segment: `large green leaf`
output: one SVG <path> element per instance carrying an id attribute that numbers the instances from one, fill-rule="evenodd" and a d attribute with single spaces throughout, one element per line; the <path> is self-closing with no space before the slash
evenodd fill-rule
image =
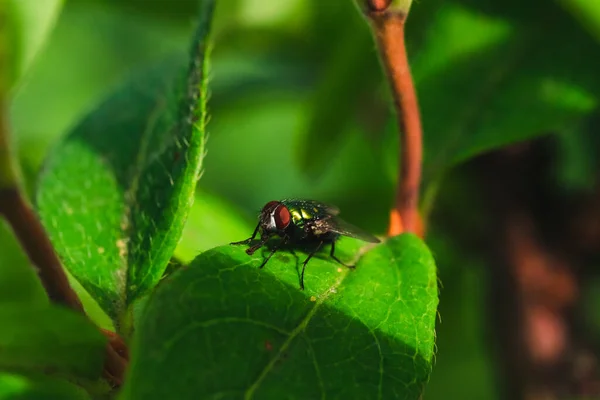
<path id="1" fill-rule="evenodd" d="M 434 353 L 434 329 L 438 299 L 435 264 L 426 246 L 415 236 L 403 235 L 391 239 L 365 253 L 353 271 L 331 261 L 326 256 L 311 260 L 306 271 L 304 292 L 298 289 L 298 265 L 304 259 L 300 252 L 276 254 L 261 271 L 257 268 L 262 258 L 259 251 L 252 257 L 246 255 L 243 248 L 232 246 L 219 247 L 202 254 L 188 267 L 179 270 L 161 284 L 151 298 L 137 330 L 129 379 L 124 390 L 125 398 L 157 399 L 167 397 L 182 399 L 195 398 L 277 398 L 300 399 L 329 397 L 342 398 L 419 398 L 431 370 Z M 355 240 L 345 238 L 340 243 L 340 257 L 349 261 L 360 252 Z"/>
<path id="2" fill-rule="evenodd" d="M 0 400 L 86 400 L 91 398 L 85 390 L 63 379 L 51 378 L 41 375 L 37 375 L 31 376 L 19 374 L 0 372 Z"/>
<path id="3" fill-rule="evenodd" d="M 0 306 L 0 350 L 0 369 L 12 369 L 55 372 L 64 372 L 92 379 L 98 378 L 102 370 L 104 352 L 106 340 L 96 327 L 83 316 L 68 309 L 56 306 L 38 306 L 16 304 Z"/>
<path id="4" fill-rule="evenodd" d="M 83 120 L 51 153 L 40 178 L 37 195 L 38 209 L 52 240 L 66 267 L 117 323 L 128 323 L 122 320 L 129 305 L 158 283 L 177 244 L 194 197 L 194 191 L 204 153 L 204 133 L 206 118 L 206 94 L 205 85 L 207 38 L 213 6 L 213 1 L 204 1 L 198 31 L 194 39 L 187 73 L 176 61 L 163 65 L 119 90 Z"/>

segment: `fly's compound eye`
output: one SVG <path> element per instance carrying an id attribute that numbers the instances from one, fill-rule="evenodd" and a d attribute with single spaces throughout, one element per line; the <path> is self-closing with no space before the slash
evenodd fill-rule
<path id="1" fill-rule="evenodd" d="M 262 212 L 265 213 L 271 213 L 280 203 L 281 202 L 275 201 L 270 201 L 263 207 Z"/>
<path id="2" fill-rule="evenodd" d="M 282 230 L 286 228 L 290 223 L 291 216 L 289 211 L 287 207 L 281 204 L 274 210 L 274 216 L 275 224 L 278 230 Z"/>

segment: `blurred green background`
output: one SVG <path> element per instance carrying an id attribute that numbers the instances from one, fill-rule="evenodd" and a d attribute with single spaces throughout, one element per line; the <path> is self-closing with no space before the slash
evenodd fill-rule
<path id="1" fill-rule="evenodd" d="M 425 398 L 497 398 L 497 380 L 486 323 L 487 269 L 482 257 L 466 252 L 448 221 L 465 221 L 460 230 L 484 229 L 477 199 L 477 188 L 456 165 L 490 149 L 552 133 L 559 144 L 555 179 L 566 192 L 589 192 L 596 182 L 598 140 L 591 123 L 597 112 L 600 89 L 600 5 L 579 1 L 531 1 L 433 0 L 414 2 L 408 24 L 408 49 L 421 106 L 425 133 L 424 210 L 430 217 L 428 242 L 437 260 L 442 285 L 437 360 Z M 352 1 L 223 0 L 217 5 L 210 70 L 210 115 L 208 149 L 196 202 L 176 256 L 186 262 L 205 249 L 250 236 L 258 209 L 269 200 L 290 197 L 314 198 L 339 205 L 346 219 L 378 234 L 384 234 L 397 176 L 398 140 L 389 95 L 368 26 Z M 13 91 L 10 113 L 15 143 L 28 190 L 33 193 L 35 177 L 49 148 L 111 91 L 149 66 L 186 52 L 195 23 L 196 0 L 66 0 L 47 39 Z M 17 290 L 12 281 L 27 286 L 23 293 L 41 293 L 26 261 L 6 229 L 0 230 L 0 264 L 8 265 L 0 282 L 0 293 Z M 106 326 L 107 321 L 88 298 L 86 308 Z"/>

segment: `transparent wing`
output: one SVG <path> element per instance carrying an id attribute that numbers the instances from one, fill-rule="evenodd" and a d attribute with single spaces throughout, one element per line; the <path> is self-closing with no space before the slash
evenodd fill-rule
<path id="1" fill-rule="evenodd" d="M 314 222 L 314 225 L 320 230 L 326 230 L 334 232 L 342 235 L 351 237 L 359 239 L 367 242 L 376 243 L 380 243 L 379 239 L 371 234 L 341 219 L 337 217 L 332 217 L 319 220 Z"/>

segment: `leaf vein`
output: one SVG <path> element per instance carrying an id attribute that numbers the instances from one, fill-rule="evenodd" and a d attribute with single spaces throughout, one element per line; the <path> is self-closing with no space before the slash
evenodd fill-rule
<path id="1" fill-rule="evenodd" d="M 273 357 L 260 374 L 256 380 L 247 390 L 244 397 L 246 399 L 251 399 L 253 395 L 267 375 L 273 368 L 276 363 L 280 359 L 296 337 L 303 332 L 312 318 L 320 308 L 323 303 L 327 300 L 332 293 L 336 293 L 338 288 L 349 272 L 345 271 L 341 274 L 343 274 L 327 291 L 320 295 L 313 307 L 299 324 L 290 334 L 286 341 L 283 343 L 275 357 Z"/>
<path id="2" fill-rule="evenodd" d="M 324 382 L 322 378 L 319 366 L 316 358 L 316 354 L 314 350 L 310 341 L 309 337 L 304 332 L 304 338 L 307 344 L 309 351 L 310 356 L 313 362 L 317 379 L 321 393 L 321 399 L 324 400 L 326 399 L 326 392 L 324 386 Z"/>
<path id="3" fill-rule="evenodd" d="M 128 266 L 129 244 L 128 235 L 131 228 L 131 212 L 135 205 L 135 195 L 139 188 L 140 180 L 143 172 L 147 157 L 146 158 L 150 138 L 156 124 L 165 106 L 162 100 L 158 100 L 153 109 L 148 119 L 148 122 L 144 131 L 140 138 L 139 149 L 132 171 L 132 177 L 130 186 L 124 195 L 124 199 L 125 205 L 121 219 L 121 229 L 124 236 L 121 240 L 125 241 L 125 245 L 121 247 L 117 244 L 118 252 L 121 259 L 121 270 L 125 270 L 124 276 L 120 279 L 115 280 L 117 284 L 122 283 L 120 288 L 121 296 L 125 304 L 127 304 Z"/>

